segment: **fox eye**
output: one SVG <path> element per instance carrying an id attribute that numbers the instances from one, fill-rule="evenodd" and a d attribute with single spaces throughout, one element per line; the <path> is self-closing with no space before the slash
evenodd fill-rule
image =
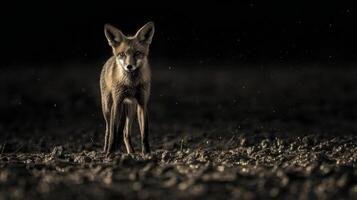
<path id="1" fill-rule="evenodd" d="M 135 56 L 141 56 L 142 54 L 142 52 L 138 51 L 136 51 L 135 54 Z"/>
<path id="2" fill-rule="evenodd" d="M 121 52 L 117 55 L 120 57 L 125 57 L 125 53 L 123 52 Z"/>

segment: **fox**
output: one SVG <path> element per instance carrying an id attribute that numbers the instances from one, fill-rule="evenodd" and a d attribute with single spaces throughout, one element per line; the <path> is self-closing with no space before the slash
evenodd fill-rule
<path id="1" fill-rule="evenodd" d="M 102 108 L 105 124 L 105 133 L 103 153 L 108 157 L 113 152 L 119 150 L 121 141 L 120 138 L 123 138 L 127 153 L 130 154 L 135 153 L 131 140 L 131 128 L 136 115 L 138 121 L 141 139 L 141 151 L 143 155 L 149 154 L 151 150 L 149 143 L 149 128 L 148 103 L 150 95 L 151 83 L 151 71 L 148 59 L 149 54 L 149 50 L 155 30 L 154 23 L 150 21 L 140 28 L 135 35 L 125 36 L 122 31 L 110 24 L 104 24 L 104 30 L 105 36 L 112 51 L 112 56 L 107 60 L 102 69 L 100 77 L 100 85 Z"/>

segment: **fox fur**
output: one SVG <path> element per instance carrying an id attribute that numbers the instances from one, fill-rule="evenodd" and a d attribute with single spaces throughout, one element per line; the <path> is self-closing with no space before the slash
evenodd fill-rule
<path id="1" fill-rule="evenodd" d="M 153 22 L 149 22 L 139 29 L 134 36 L 126 36 L 120 30 L 109 24 L 104 25 L 105 35 L 112 50 L 113 54 L 107 61 L 103 67 L 100 78 L 100 84 L 102 105 L 102 109 L 106 125 L 104 145 L 103 151 L 107 156 L 114 151 L 119 149 L 120 139 L 123 138 L 127 153 L 134 153 L 134 149 L 131 142 L 131 128 L 136 115 L 137 116 L 141 137 L 141 148 L 143 155 L 150 152 L 149 138 L 148 103 L 150 94 L 151 78 L 151 72 L 148 60 L 149 50 L 155 30 Z"/>

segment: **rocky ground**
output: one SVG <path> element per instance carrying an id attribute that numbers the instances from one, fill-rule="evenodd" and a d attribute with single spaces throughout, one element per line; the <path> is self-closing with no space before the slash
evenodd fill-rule
<path id="1" fill-rule="evenodd" d="M 100 151 L 102 147 L 104 127 L 100 108 L 98 83 L 100 66 L 92 64 L 82 66 L 74 64 L 32 67 L 9 67 L 0 71 L 0 88 L 2 92 L 0 103 L 0 199 L 163 199 L 267 199 L 271 198 L 286 199 L 357 199 L 357 193 L 357 113 L 357 70 L 352 67 L 330 67 L 318 64 L 309 64 L 303 67 L 294 65 L 238 66 L 212 66 L 188 64 L 173 65 L 169 64 L 153 65 L 153 83 L 150 113 L 152 154 L 145 156 L 138 154 L 128 155 L 120 151 L 107 158 Z M 133 141 L 136 151 L 140 152 L 138 128 L 134 127 Z"/>

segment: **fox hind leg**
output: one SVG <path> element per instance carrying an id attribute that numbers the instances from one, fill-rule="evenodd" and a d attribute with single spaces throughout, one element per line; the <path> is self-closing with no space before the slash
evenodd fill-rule
<path id="1" fill-rule="evenodd" d="M 105 132 L 104 145 L 103 152 L 107 152 L 106 151 L 108 145 L 109 135 L 109 130 L 111 113 L 112 102 L 112 98 L 110 94 L 102 94 L 102 108 L 103 114 L 105 121 L 105 127 L 106 125 Z"/>

